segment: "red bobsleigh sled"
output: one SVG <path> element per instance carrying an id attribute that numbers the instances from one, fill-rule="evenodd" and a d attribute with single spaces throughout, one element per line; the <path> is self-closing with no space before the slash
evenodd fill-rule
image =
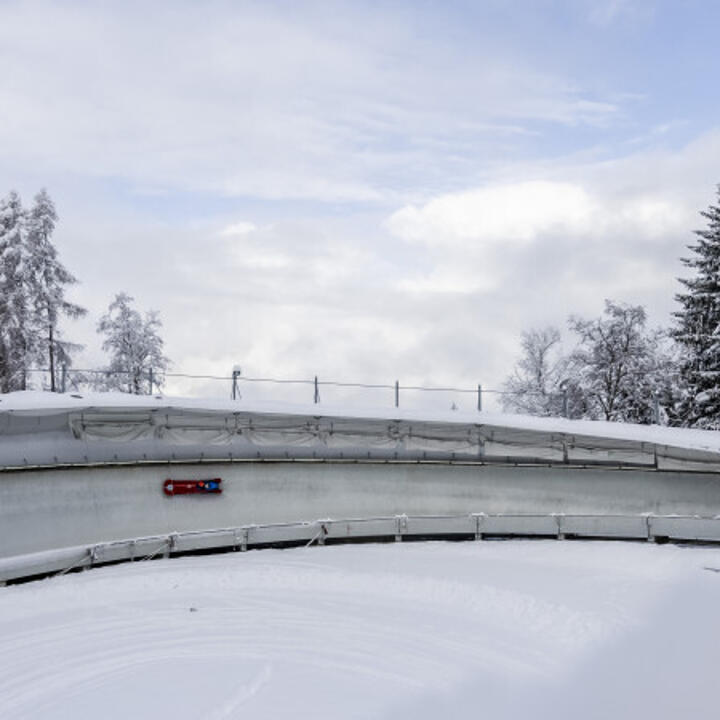
<path id="1" fill-rule="evenodd" d="M 222 493 L 221 483 L 223 481 L 218 477 L 213 479 L 195 480 L 177 480 L 167 479 L 164 483 L 163 488 L 165 495 L 191 494 Z"/>

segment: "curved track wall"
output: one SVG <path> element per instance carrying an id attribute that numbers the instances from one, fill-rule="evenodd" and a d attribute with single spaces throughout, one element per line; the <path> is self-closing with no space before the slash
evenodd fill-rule
<path id="1" fill-rule="evenodd" d="M 21 393 L 0 397 L 0 581 L 84 564 L 148 555 L 225 547 L 374 537 L 522 535 L 720 540 L 720 443 L 715 433 L 576 421 L 454 413 L 413 417 L 396 410 L 355 415 L 319 414 L 320 408 L 252 409 L 230 403 L 142 398 Z M 222 494 L 165 496 L 162 484 L 167 480 L 198 480 L 222 477 Z"/>
<path id="2" fill-rule="evenodd" d="M 15 471 L 0 474 L 0 558 L 54 549 L 152 535 L 252 525 L 310 522 L 322 518 L 365 518 L 401 515 L 422 516 L 448 516 L 474 513 L 599 515 L 682 515 L 712 517 L 720 515 L 720 478 L 717 474 L 556 467 L 318 461 L 314 462 L 252 462 L 143 465 Z M 161 488 L 165 479 L 197 479 L 222 477 L 223 494 L 165 496 Z"/>

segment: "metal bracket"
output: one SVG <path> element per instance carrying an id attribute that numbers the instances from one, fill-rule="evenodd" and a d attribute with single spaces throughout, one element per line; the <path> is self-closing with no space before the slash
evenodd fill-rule
<path id="1" fill-rule="evenodd" d="M 647 542 L 655 542 L 655 537 L 652 531 L 651 520 L 651 516 L 646 516 L 647 538 Z"/>
<path id="2" fill-rule="evenodd" d="M 175 549 L 177 545 L 178 535 L 177 533 L 173 533 L 168 536 L 166 541 L 167 545 L 163 553 L 163 557 L 168 558 Z"/>
<path id="3" fill-rule="evenodd" d="M 485 513 L 474 514 L 475 522 L 475 540 L 478 541 L 483 540 L 483 536 L 482 529 L 486 517 L 487 517 Z"/>
<path id="4" fill-rule="evenodd" d="M 408 519 L 407 515 L 399 515 L 395 517 L 396 523 L 396 527 L 395 542 L 402 542 L 402 536 L 407 533 L 408 529 Z"/>

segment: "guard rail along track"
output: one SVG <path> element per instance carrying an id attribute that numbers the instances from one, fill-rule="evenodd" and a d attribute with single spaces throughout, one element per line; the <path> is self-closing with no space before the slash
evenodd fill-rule
<path id="1" fill-rule="evenodd" d="M 332 412 L 319 407 L 245 406 L 237 403 L 99 394 L 91 396 L 18 393 L 0 396 L 0 582 L 150 555 L 283 544 L 381 538 L 514 536 L 541 537 L 596 537 L 720 542 L 720 441 L 717 433 L 603 423 L 457 412 L 425 413 L 402 411 Z M 222 494 L 167 497 L 162 491 L 165 480 L 222 478 Z"/>
<path id="2" fill-rule="evenodd" d="M 528 538 L 570 538 L 700 542 L 720 542 L 720 519 L 713 518 L 669 516 L 521 515 L 476 513 L 462 516 L 402 516 L 345 520 L 324 519 L 310 522 L 247 526 L 201 531 L 192 531 L 114 541 L 29 554 L 0 559 L 0 583 L 74 571 L 124 561 L 140 561 L 201 551 L 246 551 L 253 548 L 332 544 L 362 540 L 396 541 L 439 538 L 443 539 Z"/>

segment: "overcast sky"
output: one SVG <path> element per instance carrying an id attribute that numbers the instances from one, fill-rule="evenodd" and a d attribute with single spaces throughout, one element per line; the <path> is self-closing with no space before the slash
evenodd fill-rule
<path id="1" fill-rule="evenodd" d="M 28 206 L 39 187 L 47 187 L 62 217 L 55 238 L 65 264 L 82 280 L 72 298 L 91 309 L 88 320 L 66 326 L 66 335 L 87 345 L 77 364 L 97 366 L 104 362 L 94 326 L 115 292 L 123 290 L 162 315 L 167 350 L 178 372 L 227 375 L 239 363 L 246 375 L 330 379 L 499 388 L 516 357 L 522 329 L 566 322 L 568 314 L 599 315 L 605 298 L 646 305 L 654 324 L 669 324 L 683 255 L 720 180 L 720 95 L 718 91 L 720 4 L 709 0 L 510 0 L 374 2 L 0 2 L 0 195 L 17 188 Z M 225 383 L 172 381 L 168 392 L 228 395 Z"/>

